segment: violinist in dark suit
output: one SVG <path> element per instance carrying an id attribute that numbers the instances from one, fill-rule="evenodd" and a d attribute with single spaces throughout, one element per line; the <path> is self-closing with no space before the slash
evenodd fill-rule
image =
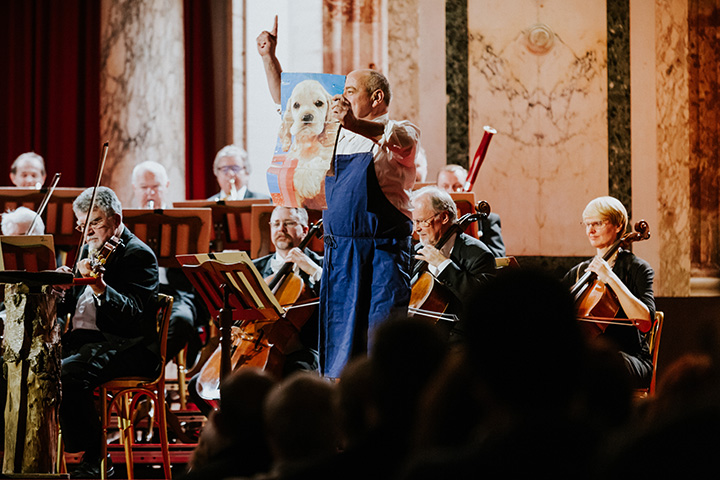
<path id="1" fill-rule="evenodd" d="M 635 326 L 619 325 L 609 325 L 601 335 L 604 339 L 609 340 L 617 346 L 634 383 L 634 387 L 648 387 L 652 373 L 652 361 L 644 334 L 650 330 L 655 314 L 655 305 L 653 289 L 654 271 L 647 262 L 639 258 L 629 251 L 619 248 L 608 260 L 602 259 L 614 243 L 625 233 L 628 222 L 627 211 L 621 202 L 613 197 L 606 196 L 594 199 L 586 207 L 582 215 L 582 223 L 589 241 L 596 250 L 596 256 L 574 267 L 568 272 L 563 281 L 568 287 L 572 287 L 587 270 L 597 274 L 597 279 L 605 284 L 616 295 L 620 308 L 616 317 L 633 319 Z"/>
<path id="2" fill-rule="evenodd" d="M 113 191 L 106 187 L 98 187 L 93 210 L 89 214 L 92 189 L 84 190 L 73 203 L 78 229 L 82 231 L 88 221 L 86 243 L 78 263 L 79 276 L 97 278 L 90 286 L 65 287 L 64 298 L 57 308 L 61 319 L 68 313 L 71 317 L 67 332 L 62 339 L 62 401 L 60 407 L 60 420 L 65 448 L 69 452 L 84 452 L 83 460 L 72 474 L 73 478 L 100 478 L 101 426 L 93 395 L 94 389 L 102 383 L 121 376 L 156 376 L 162 368 L 156 326 L 156 302 L 158 291 L 158 265 L 153 251 L 129 231 L 122 223 L 122 205 Z M 106 263 L 98 270 L 91 261 L 104 251 Z M 121 240 L 109 255 L 102 247 L 116 238 Z M 69 267 L 59 267 L 63 271 L 70 271 Z"/>
<path id="3" fill-rule="evenodd" d="M 500 216 L 492 211 L 486 218 L 479 220 L 478 225 L 478 234 L 479 238 L 489 249 L 495 257 L 503 257 L 507 254 L 502 236 Z M 438 173 L 437 184 L 439 188 L 449 193 L 463 191 L 464 184 L 468 173 L 466 169 L 459 165 L 453 164 L 448 164 Z"/>
<path id="4" fill-rule="evenodd" d="M 276 250 L 274 254 L 267 255 L 253 261 L 258 270 L 263 277 L 267 278 L 276 273 L 287 261 L 295 264 L 295 273 L 299 275 L 312 297 L 318 297 L 323 258 L 306 247 L 303 252 L 297 247 L 309 231 L 309 223 L 307 211 L 302 208 L 291 208 L 279 206 L 273 210 L 270 222 L 271 240 Z M 286 356 L 284 374 L 297 370 L 319 371 L 318 342 L 318 322 L 317 309 L 301 330 L 299 338 L 300 344 L 295 345 L 295 351 Z"/>
<path id="5" fill-rule="evenodd" d="M 448 233 L 457 219 L 456 205 L 448 193 L 436 187 L 430 186 L 416 191 L 412 198 L 414 227 L 420 239 L 420 243 L 415 246 L 415 261 L 427 261 L 429 273 L 452 294 L 450 310 L 458 314 L 462 313 L 463 299 L 469 298 L 495 271 L 495 258 L 487 246 L 480 241 L 464 233 Z M 458 340 L 463 331 L 462 320 L 450 330 L 450 341 Z M 436 248 L 438 241 L 446 235 L 450 235 L 440 248 Z"/>

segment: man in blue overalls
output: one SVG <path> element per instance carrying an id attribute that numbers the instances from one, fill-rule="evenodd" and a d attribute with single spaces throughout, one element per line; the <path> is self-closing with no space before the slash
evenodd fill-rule
<path id="1" fill-rule="evenodd" d="M 333 115 L 342 125 L 338 140 L 333 175 L 326 177 L 325 185 L 328 208 L 323 214 L 325 241 L 324 265 L 320 293 L 320 353 L 322 374 L 332 378 L 338 378 L 349 357 L 366 352 L 374 328 L 394 314 L 406 315 L 410 294 L 411 220 L 409 196 L 415 180 L 415 159 L 420 133 L 410 121 L 389 121 L 387 113 L 391 95 L 387 79 L 380 73 L 370 70 L 356 70 L 347 75 L 344 93 L 333 98 L 331 109 Z M 280 101 L 281 67 L 275 55 L 277 18 L 272 32 L 262 32 L 257 39 L 258 50 L 263 59 L 271 93 L 276 102 Z"/>

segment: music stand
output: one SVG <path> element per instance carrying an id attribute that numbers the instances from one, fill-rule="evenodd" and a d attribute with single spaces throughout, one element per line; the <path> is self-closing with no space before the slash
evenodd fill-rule
<path id="1" fill-rule="evenodd" d="M 248 199 L 244 200 L 225 201 L 193 200 L 173 203 L 174 208 L 211 208 L 213 227 L 211 234 L 211 251 L 220 252 L 226 250 L 232 250 L 249 251 L 251 247 L 252 226 L 251 221 L 251 213 L 252 205 L 259 204 L 269 204 L 271 199 Z"/>
<path id="2" fill-rule="evenodd" d="M 151 209 L 123 209 L 123 222 L 136 236 L 150 247 L 155 253 L 160 267 L 173 268 L 179 268 L 180 264 L 177 259 L 177 255 L 209 252 L 211 229 L 211 208 L 205 208 L 191 209 L 187 208 Z"/>
<path id="3" fill-rule="evenodd" d="M 45 234 L 53 235 L 55 249 L 64 253 L 70 252 L 74 253 L 80 240 L 80 233 L 75 230 L 75 218 L 72 206 L 74 200 L 86 189 L 75 187 L 57 187 L 48 201 L 45 209 L 41 216 L 45 225 Z M 47 191 L 46 187 L 40 190 L 27 188 L 9 187 L 0 187 L 0 211 L 4 212 L 15 209 L 20 206 L 24 206 L 36 212 L 43 200 Z M 70 258 L 66 265 L 71 263 L 75 260 Z"/>
<path id="4" fill-rule="evenodd" d="M 23 270 L 29 272 L 38 272 L 48 270 L 55 270 L 56 264 L 53 235 L 19 235 L 15 236 L 0 236 L 0 270 Z"/>
<path id="5" fill-rule="evenodd" d="M 231 327 L 234 322 L 239 321 L 242 327 L 253 325 L 253 329 L 245 329 L 250 337 L 257 334 L 256 341 L 260 342 L 263 334 L 262 327 L 278 320 L 285 312 L 248 256 L 245 252 L 224 252 L 215 254 L 178 255 L 177 258 L 188 278 L 204 300 L 211 314 L 220 320 L 220 334 L 221 356 L 220 379 L 224 378 L 231 370 L 230 360 L 231 336 Z"/>

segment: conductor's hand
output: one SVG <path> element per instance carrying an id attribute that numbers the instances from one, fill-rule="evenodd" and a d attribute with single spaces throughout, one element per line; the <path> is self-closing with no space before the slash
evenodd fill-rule
<path id="1" fill-rule="evenodd" d="M 277 43 L 278 16 L 276 14 L 273 27 L 271 31 L 264 31 L 258 35 L 257 40 L 256 38 L 258 52 L 261 57 L 271 56 L 274 57 Z"/>
<path id="2" fill-rule="evenodd" d="M 357 120 L 352 110 L 350 102 L 342 95 L 336 95 L 332 98 L 331 105 L 331 112 L 333 119 L 337 120 L 345 128 L 352 131 L 357 121 Z"/>
<path id="3" fill-rule="evenodd" d="M 425 261 L 429 264 L 437 268 L 442 263 L 447 259 L 440 250 L 431 245 L 427 245 L 419 249 L 415 257 L 416 259 Z"/>
<path id="4" fill-rule="evenodd" d="M 317 274 L 321 269 L 318 265 L 296 246 L 290 250 L 286 256 L 285 261 L 293 263 L 297 265 L 300 269 L 311 277 Z"/>

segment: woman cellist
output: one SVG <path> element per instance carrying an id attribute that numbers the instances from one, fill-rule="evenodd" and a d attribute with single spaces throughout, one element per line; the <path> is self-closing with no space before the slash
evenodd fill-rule
<path id="1" fill-rule="evenodd" d="M 614 318 L 632 319 L 630 323 L 619 323 L 599 324 L 600 336 L 616 344 L 636 386 L 644 387 L 649 384 L 652 372 L 652 362 L 647 343 L 643 334 L 650 330 L 655 313 L 655 304 L 653 290 L 654 271 L 647 262 L 639 258 L 629 251 L 621 248 L 613 248 L 626 231 L 628 220 L 627 211 L 620 201 L 613 197 L 606 196 L 593 199 L 586 207 L 582 215 L 582 224 L 589 241 L 596 250 L 595 257 L 576 266 L 565 276 L 564 282 L 569 286 L 576 284 L 586 271 L 592 272 L 596 278 L 600 282 L 613 293 L 601 301 L 610 303 L 616 300 L 619 308 Z M 578 302 L 585 301 L 581 297 Z"/>

